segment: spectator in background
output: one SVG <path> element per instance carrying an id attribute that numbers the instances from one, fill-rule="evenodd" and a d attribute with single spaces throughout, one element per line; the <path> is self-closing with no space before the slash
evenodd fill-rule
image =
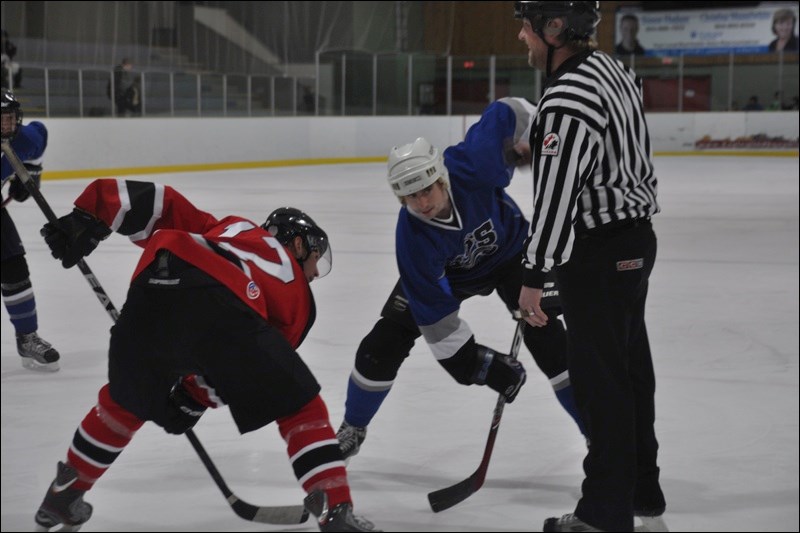
<path id="1" fill-rule="evenodd" d="M 774 111 L 781 110 L 783 107 L 781 93 L 780 91 L 775 91 L 773 100 L 767 109 Z"/>
<path id="2" fill-rule="evenodd" d="M 315 94 L 310 86 L 304 86 L 303 91 L 302 102 L 300 107 L 301 111 L 302 111 L 308 114 L 314 114 L 315 110 Z"/>
<path id="3" fill-rule="evenodd" d="M 769 45 L 769 51 L 783 51 L 798 52 L 798 38 L 795 34 L 796 16 L 794 12 L 790 9 L 779 9 L 773 14 L 772 33 L 777 37 Z"/>
<path id="4" fill-rule="evenodd" d="M 742 110 L 746 111 L 761 111 L 764 109 L 757 96 L 753 94 L 749 99 L 747 103 Z"/>
<path id="5" fill-rule="evenodd" d="M 139 115 L 141 111 L 140 88 L 140 79 L 134 76 L 132 70 L 133 66 L 130 58 L 123 58 L 120 64 L 114 68 L 114 100 L 117 116 Z"/>
<path id="6" fill-rule="evenodd" d="M 2 29 L 2 43 L 0 46 L 0 51 L 2 54 L 2 88 L 14 89 L 21 86 L 22 69 L 20 67 L 19 63 L 12 61 L 17 51 L 17 47 L 11 42 L 7 31 Z"/>
<path id="7" fill-rule="evenodd" d="M 615 46 L 615 54 L 620 56 L 627 55 L 642 55 L 646 52 L 637 39 L 639 28 L 639 22 L 638 17 L 632 14 L 626 14 L 621 18 L 620 25 L 621 41 Z"/>

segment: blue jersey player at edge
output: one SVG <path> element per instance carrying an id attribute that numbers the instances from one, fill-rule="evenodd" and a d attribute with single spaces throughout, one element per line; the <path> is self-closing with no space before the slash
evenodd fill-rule
<path id="1" fill-rule="evenodd" d="M 7 208 L 7 202 L 11 200 L 22 202 L 30 198 L 30 192 L 18 177 L 3 153 L 1 165 L 2 173 L 2 186 L 9 185 L 7 198 L 4 189 L 1 219 L 1 284 L 2 298 L 15 331 L 17 348 L 23 367 L 33 370 L 53 372 L 59 370 L 59 352 L 38 335 L 38 315 L 25 252 L 20 236 Z M 34 121 L 22 126 L 23 115 L 20 104 L 10 90 L 2 89 L 2 142 L 7 143 L 24 164 L 35 185 L 39 186 L 42 169 L 41 165 L 48 138 L 47 128 L 40 122 Z"/>
<path id="2" fill-rule="evenodd" d="M 401 204 L 396 227 L 396 258 L 401 276 L 383 308 L 380 318 L 358 347 L 348 385 L 344 419 L 337 433 L 343 456 L 348 459 L 357 454 L 366 437 L 367 428 L 394 384 L 399 368 L 421 334 L 438 362 L 461 385 L 487 385 L 513 402 L 527 377 L 521 362 L 477 342 L 468 324 L 458 315 L 461 302 L 474 295 L 488 295 L 496 291 L 510 312 L 515 310 L 522 281 L 521 261 L 529 224 L 513 199 L 506 192 L 516 166 L 531 160 L 527 134 L 536 107 L 523 98 L 503 98 L 487 106 L 479 121 L 469 128 L 464 140 L 442 152 L 423 138 L 391 149 L 388 160 L 388 182 Z M 559 401 L 584 432 L 574 402 L 567 369 L 565 329 L 556 316 L 560 313 L 557 292 L 551 283 L 547 307 L 552 319 L 545 328 L 524 327 L 524 342 L 542 372 L 548 377 Z"/>

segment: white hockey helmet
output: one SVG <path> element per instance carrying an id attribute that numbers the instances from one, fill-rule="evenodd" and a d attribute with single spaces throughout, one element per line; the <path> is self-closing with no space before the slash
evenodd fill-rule
<path id="1" fill-rule="evenodd" d="M 440 151 L 424 138 L 419 137 L 412 143 L 393 147 L 390 151 L 388 158 L 388 182 L 395 195 L 401 198 L 420 191 L 431 185 L 441 178 L 444 182 L 449 187 L 449 176 Z"/>

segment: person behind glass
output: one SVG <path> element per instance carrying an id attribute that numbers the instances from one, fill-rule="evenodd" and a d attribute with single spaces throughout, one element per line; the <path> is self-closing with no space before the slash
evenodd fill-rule
<path id="1" fill-rule="evenodd" d="M 315 102 L 316 100 L 314 92 L 310 86 L 304 86 L 303 89 L 302 102 L 300 108 L 301 111 L 308 114 L 314 114 L 315 110 Z"/>
<path id="2" fill-rule="evenodd" d="M 782 96 L 780 91 L 776 91 L 774 94 L 773 99 L 768 108 L 769 111 L 775 111 L 782 110 L 784 107 L 782 100 Z"/>
<path id="3" fill-rule="evenodd" d="M 114 68 L 114 100 L 117 116 L 123 117 L 133 115 L 139 115 L 141 110 L 139 80 L 132 71 L 133 65 L 129 58 L 124 58 L 119 65 Z"/>
<path id="4" fill-rule="evenodd" d="M 21 87 L 22 70 L 18 62 L 13 61 L 17 51 L 17 47 L 10 39 L 7 31 L 3 28 L 2 33 L 2 44 L 0 44 L 0 52 L 2 56 L 2 87 L 11 89 Z"/>
<path id="5" fill-rule="evenodd" d="M 795 13 L 790 9 L 779 9 L 773 14 L 772 32 L 776 37 L 769 45 L 769 51 L 786 51 L 797 52 L 799 48 L 798 45 L 798 36 L 794 34 L 797 20 Z"/>
<path id="6" fill-rule="evenodd" d="M 764 109 L 757 96 L 753 94 L 748 100 L 747 104 L 743 108 L 744 111 L 761 111 Z"/>
<path id="7" fill-rule="evenodd" d="M 59 370 L 60 353 L 38 335 L 38 315 L 25 252 L 20 236 L 6 206 L 10 200 L 25 202 L 30 196 L 29 190 L 16 175 L 4 153 L 2 160 L 2 185 L 9 183 L 8 196 L 2 203 L 1 242 L 2 246 L 1 273 L 2 298 L 15 331 L 17 348 L 23 367 L 32 370 L 53 372 Z M 35 185 L 39 186 L 44 153 L 47 146 L 48 134 L 46 127 L 41 122 L 33 121 L 26 125 L 22 125 L 23 114 L 19 103 L 10 89 L 2 89 L 2 143 L 7 143 L 24 164 Z"/>
<path id="8" fill-rule="evenodd" d="M 635 15 L 627 14 L 622 16 L 620 23 L 620 31 L 622 38 L 615 48 L 615 54 L 620 56 L 627 55 L 642 55 L 646 52 L 637 39 L 639 28 L 639 20 Z"/>
<path id="9" fill-rule="evenodd" d="M 662 516 L 667 505 L 660 485 L 655 429 L 655 376 L 644 316 L 649 279 L 656 256 L 656 238 L 649 218 L 659 212 L 652 146 L 643 109 L 641 81 L 629 67 L 597 49 L 591 37 L 600 18 L 599 2 L 517 1 L 514 14 L 524 22 L 518 38 L 527 45 L 529 64 L 544 73 L 546 79 L 531 133 L 534 210 L 526 246 L 523 281 L 518 303 L 532 326 L 545 327 L 551 320 L 541 308 L 545 276 L 553 271 L 559 291 L 568 340 L 568 368 L 578 409 L 587 431 L 588 452 L 583 464 L 585 474 L 581 496 L 573 513 L 545 520 L 544 531 L 634 531 L 635 519 L 641 531 L 666 531 Z"/>

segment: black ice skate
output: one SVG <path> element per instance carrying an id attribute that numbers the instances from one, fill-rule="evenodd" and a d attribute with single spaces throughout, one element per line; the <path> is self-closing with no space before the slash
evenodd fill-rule
<path id="1" fill-rule="evenodd" d="M 319 529 L 323 532 L 377 532 L 382 530 L 376 529 L 373 523 L 362 517 L 353 514 L 352 505 L 348 503 L 342 503 L 338 505 L 332 510 L 328 508 L 328 502 L 327 495 L 322 491 L 314 491 L 307 496 L 304 500 L 305 508 L 317 518 Z"/>
<path id="2" fill-rule="evenodd" d="M 595 528 L 584 522 L 573 514 L 569 513 L 564 515 L 560 518 L 548 518 L 544 524 L 543 531 L 548 532 L 598 532 L 603 530 Z"/>
<path id="3" fill-rule="evenodd" d="M 76 470 L 63 462 L 59 462 L 57 468 L 57 474 L 35 516 L 36 527 L 34 531 L 50 531 L 54 526 L 63 525 L 58 531 L 78 531 L 83 523 L 90 519 L 92 512 L 92 506 L 82 500 L 85 492 L 71 487 L 79 477 Z"/>

